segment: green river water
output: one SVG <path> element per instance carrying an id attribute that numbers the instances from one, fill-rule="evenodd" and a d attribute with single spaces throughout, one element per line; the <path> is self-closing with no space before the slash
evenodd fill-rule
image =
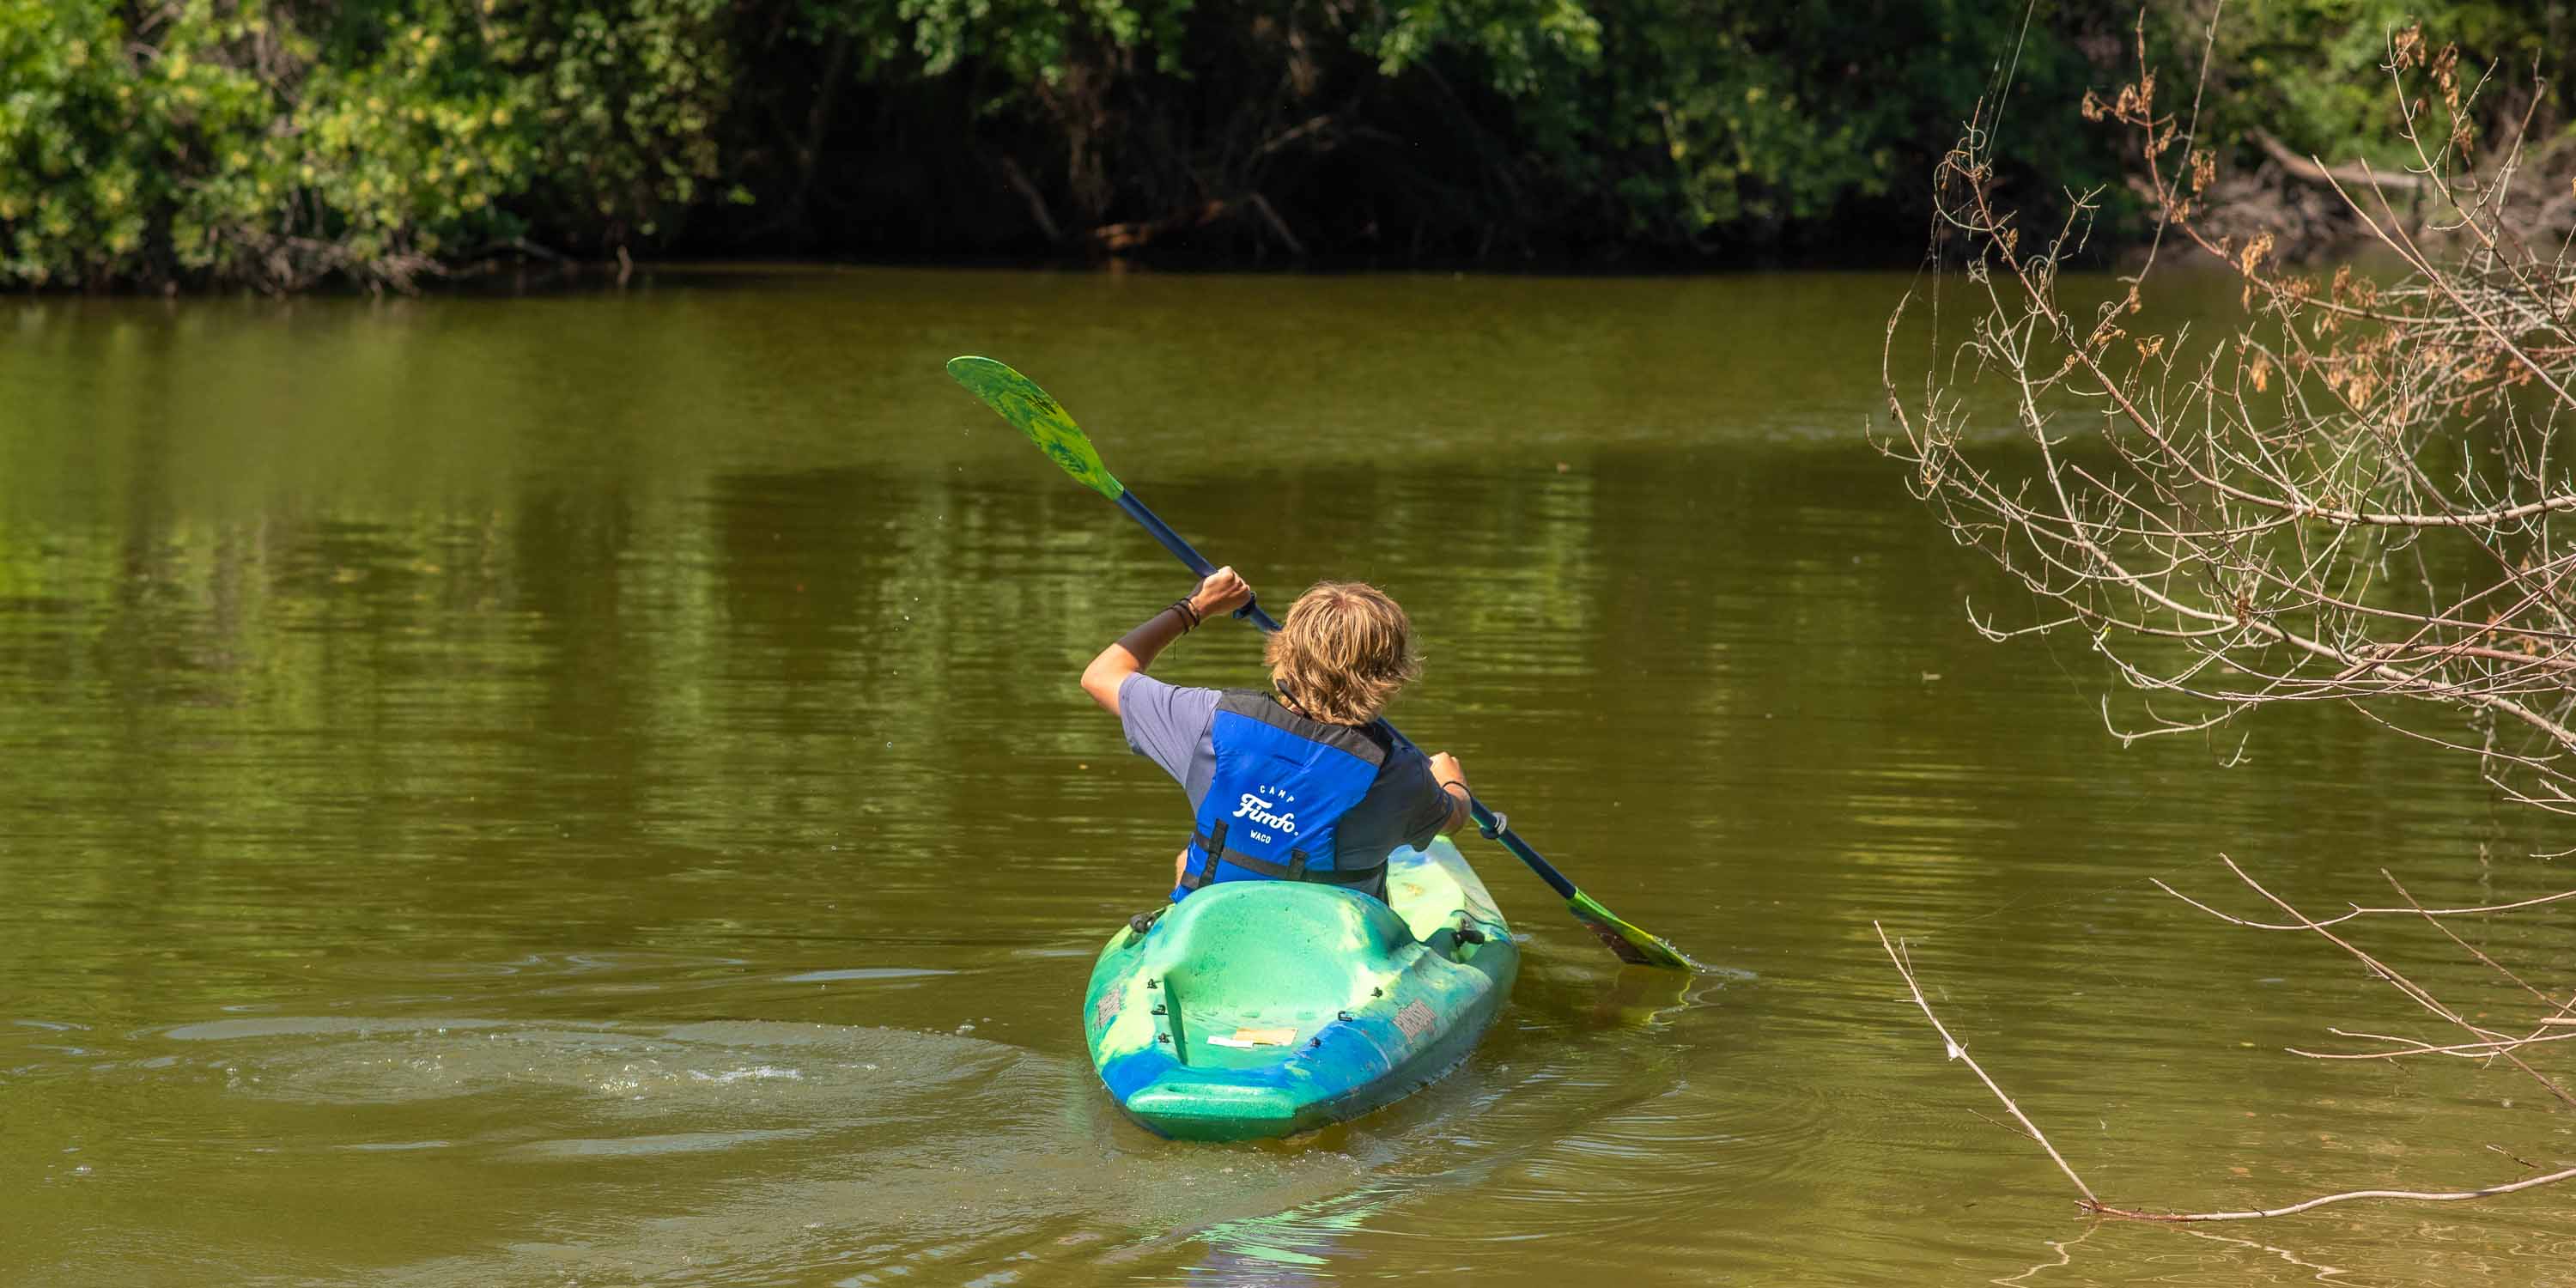
<path id="1" fill-rule="evenodd" d="M 2382 866 L 2432 902 L 2516 899 L 2576 885 L 2464 763 L 2332 709 L 2277 711 L 2220 738 L 2118 746 L 2096 705 L 2111 677 L 2080 639 L 1984 644 L 1965 609 L 2032 617 L 1977 555 L 1956 549 L 1872 448 L 1880 329 L 1904 276 L 1590 280 L 665 270 L 620 293 L 396 300 L 0 302 L 0 1284 L 1271 1284 L 1382 1281 L 1688 1284 L 2576 1283 L 2576 1207 L 2549 1189 L 2469 1205 L 2360 1204 L 2198 1231 L 2082 1219 L 2068 1184 L 1922 1021 L 1871 930 L 1904 935 L 1942 1016 L 2109 1202 L 2199 1209 L 2282 1203 L 2337 1189 L 2487 1185 L 2576 1160 L 2568 1113 L 2477 1063 L 2313 1062 L 2280 1048 L 2343 1044 L 2324 1027 L 2434 1035 L 2396 994 L 2322 941 L 2232 929 L 2154 890 L 2151 875 L 2247 913 L 2222 850 L 2314 909 L 2388 900 Z M 1166 883 L 1181 800 L 1074 686 L 1089 654 L 1190 584 L 1167 556 L 946 380 L 941 361 L 963 351 L 1003 357 L 1065 401 L 1138 495 L 1279 604 L 1318 576 L 1377 580 L 1412 609 L 1431 663 L 1395 712 L 1591 893 L 1709 964 L 1695 979 L 1619 968 L 1507 854 L 1465 842 L 1527 942 L 1516 998 L 1473 1059 L 1436 1088 L 1345 1128 L 1263 1146 L 1168 1144 L 1119 1119 L 1091 1077 L 1076 1012 L 1092 952 Z M 2513 1005 L 2455 946 L 2400 924 L 2370 941 L 2463 1005 Z M 1257 636 L 1230 626 L 1189 636 L 1157 671 L 1193 683 L 1257 682 Z M 2499 959 L 2564 975 L 2566 913 L 2463 927 Z"/>

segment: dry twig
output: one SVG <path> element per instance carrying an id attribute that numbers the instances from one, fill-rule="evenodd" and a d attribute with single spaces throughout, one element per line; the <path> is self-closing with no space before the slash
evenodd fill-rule
<path id="1" fill-rule="evenodd" d="M 2333 1193 L 2274 1208 L 2197 1212 L 2161 1212 L 2111 1206 L 2102 1202 L 2035 1123 L 1968 1052 L 1931 1008 L 1900 941 L 1891 941 L 1882 925 L 1874 921 L 1873 928 L 1916 1004 L 1942 1038 L 1948 1058 L 1964 1062 L 2078 1190 L 2080 1207 L 2092 1214 L 2123 1219 L 2168 1223 L 2200 1223 L 2288 1216 L 2333 1204 L 2362 1199 L 2395 1199 L 2425 1201 L 2456 1201 L 2498 1196 L 2576 1178 L 2576 1166 L 2508 1183 L 2475 1189 L 2446 1191 L 2375 1189 Z M 2427 997 L 2417 999 L 2444 1012 L 2448 1010 Z"/>

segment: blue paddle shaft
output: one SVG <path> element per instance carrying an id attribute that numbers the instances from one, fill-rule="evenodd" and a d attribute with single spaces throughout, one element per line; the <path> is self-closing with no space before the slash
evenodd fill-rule
<path id="1" fill-rule="evenodd" d="M 1504 823 L 1502 817 L 1491 810 L 1470 791 L 1470 814 L 1481 829 L 1518 857 L 1562 897 L 1572 900 L 1578 889 Z M 1203 579 L 1218 569 L 1138 499 L 1132 490 L 1125 490 L 1117 499 L 1118 506 L 1148 532 L 1154 539 Z M 1234 613 L 1267 632 L 1278 632 L 1280 624 L 1254 601 Z M 1419 752 L 1419 748 L 1382 718 L 1379 722 L 1397 744 Z"/>

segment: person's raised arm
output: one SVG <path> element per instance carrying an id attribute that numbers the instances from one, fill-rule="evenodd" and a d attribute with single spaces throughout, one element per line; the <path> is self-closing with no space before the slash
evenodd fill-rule
<path id="1" fill-rule="evenodd" d="M 1117 715 L 1119 690 L 1127 676 L 1146 670 L 1165 647 L 1205 619 L 1233 611 L 1251 600 L 1254 592 L 1229 565 L 1209 575 L 1191 595 L 1151 617 L 1102 650 L 1086 667 L 1080 679 L 1082 688 L 1104 710 Z"/>

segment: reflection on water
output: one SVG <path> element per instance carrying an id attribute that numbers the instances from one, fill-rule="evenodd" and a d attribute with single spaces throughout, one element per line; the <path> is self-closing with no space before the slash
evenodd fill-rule
<path id="1" fill-rule="evenodd" d="M 2461 767 L 2324 710 L 2269 712 L 2250 743 L 2118 746 L 2100 732 L 2093 658 L 1977 642 L 1962 610 L 2016 602 L 1946 542 L 1862 441 L 1891 279 L 1808 275 L 1677 282 L 853 273 L 667 275 L 637 293 L 508 300 L 11 303 L 0 328 L 0 881 L 0 1091 L 7 1105 L 0 1281 L 398 1283 L 1296 1283 L 1428 1274 L 1515 1283 L 1634 1282 L 2542 1282 L 2576 1247 L 2576 1226 L 2545 1193 L 2470 1207 L 2361 1209 L 2225 1235 L 2077 1223 L 2058 1179 L 1919 1026 L 1868 925 L 1903 933 L 1942 1013 L 2109 1198 L 2235 1207 L 2366 1185 L 2465 1185 L 2568 1148 L 2558 1116 L 2468 1067 L 2325 1067 L 2279 1054 L 2329 1022 L 2400 1023 L 2339 955 L 2224 931 L 2143 884 L 2217 890 L 2222 848 L 2303 901 L 2372 900 L 2384 865 L 2430 902 L 2494 902 L 2563 885 Z M 1119 1121 L 1092 1084 L 1073 1013 L 1093 948 L 1152 895 L 1179 806 L 1071 684 L 1089 653 L 1186 584 L 1161 553 L 946 382 L 941 360 L 998 353 L 1047 383 L 1172 522 L 1276 597 L 1325 574 L 1381 581 L 1425 629 L 1432 674 L 1398 712 L 1593 894 L 1713 966 L 1697 979 L 1621 970 L 1498 850 L 1473 853 L 1529 943 L 1514 1007 L 1456 1076 L 1368 1120 L 1289 1143 L 1179 1147 Z M 1161 669 L 1198 684 L 1256 677 L 1251 637 L 1203 631 Z M 2481 928 L 2483 948 L 2554 961 L 2546 920 Z M 2426 984 L 2474 998 L 2476 977 L 2392 929 Z"/>

